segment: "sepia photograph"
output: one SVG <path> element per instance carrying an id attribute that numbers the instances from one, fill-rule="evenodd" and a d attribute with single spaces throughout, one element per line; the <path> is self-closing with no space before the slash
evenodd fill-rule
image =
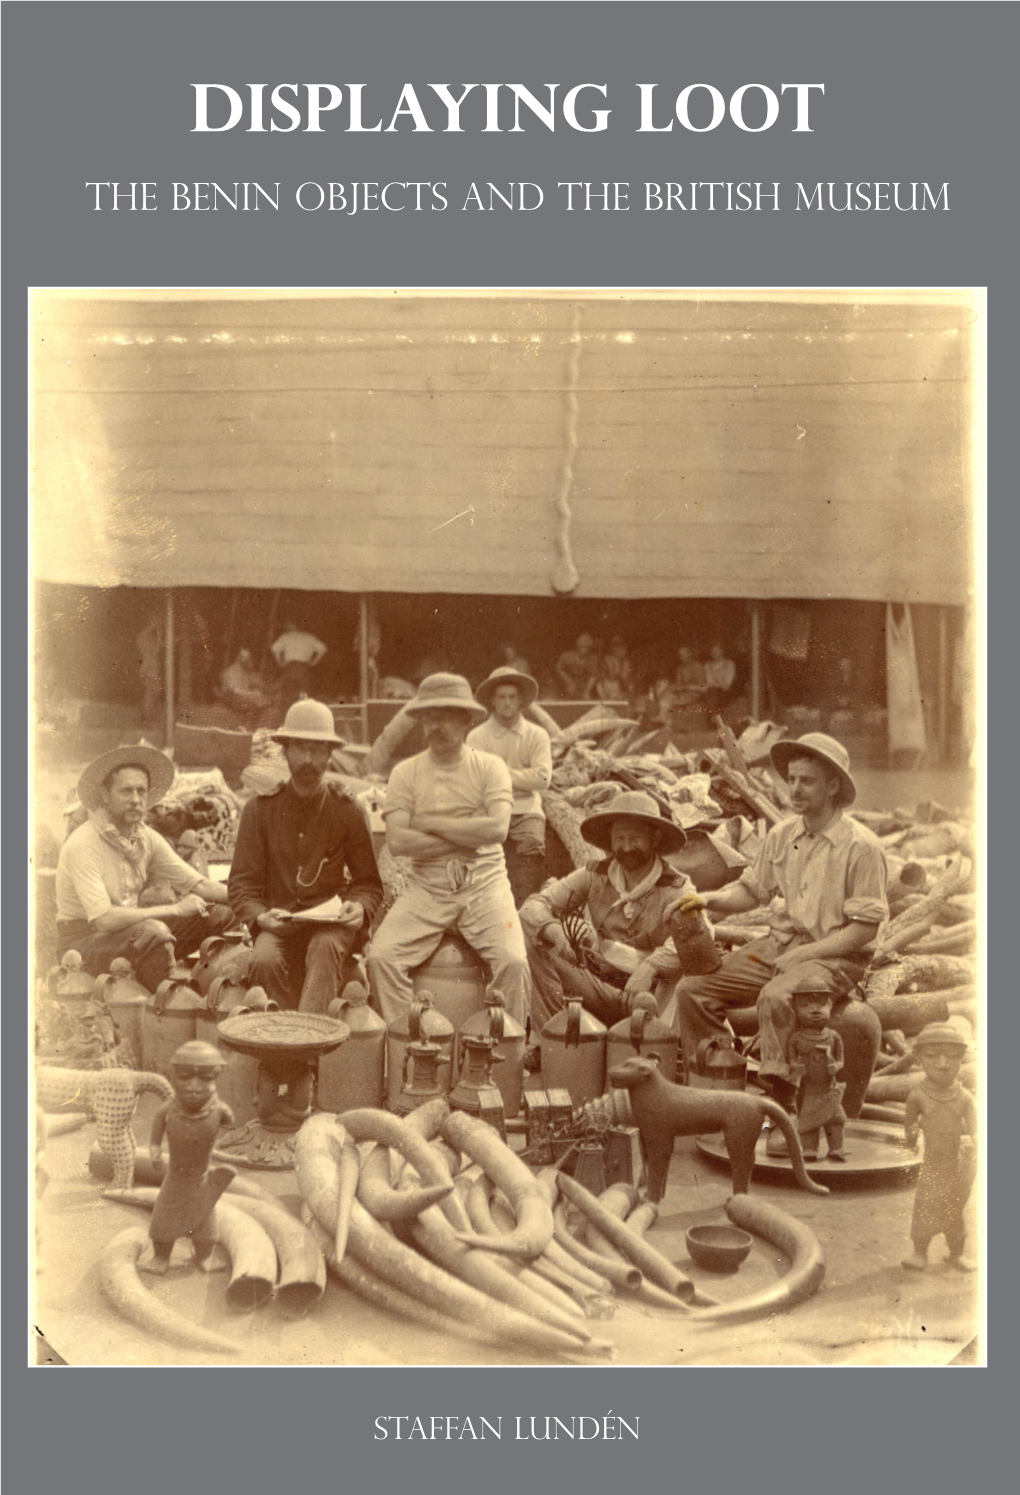
<path id="1" fill-rule="evenodd" d="M 984 1364 L 984 548 L 985 292 L 974 288 L 408 290 L 42 287 L 29 293 L 32 916 L 33 1362 L 85 1366 L 943 1366 Z"/>

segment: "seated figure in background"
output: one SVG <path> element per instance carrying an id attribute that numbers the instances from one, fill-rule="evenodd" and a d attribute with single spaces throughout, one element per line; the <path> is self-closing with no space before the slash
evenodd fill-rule
<path id="1" fill-rule="evenodd" d="M 585 631 L 577 637 L 574 649 L 564 651 L 557 660 L 553 670 L 565 700 L 585 700 L 593 698 L 598 676 L 598 657 L 595 652 L 593 636 Z"/>
<path id="2" fill-rule="evenodd" d="M 634 673 L 625 639 L 619 635 L 614 635 L 611 641 L 609 649 L 600 660 L 596 694 L 600 700 L 630 700 L 635 689 Z"/>
<path id="3" fill-rule="evenodd" d="M 706 709 L 713 711 L 718 710 L 730 695 L 736 678 L 736 663 L 727 657 L 723 645 L 717 641 L 711 645 L 708 658 L 703 667 L 706 690 L 705 695 Z"/>
<path id="4" fill-rule="evenodd" d="M 251 652 L 248 648 L 241 648 L 233 662 L 222 673 L 220 679 L 221 688 L 220 693 L 223 702 L 237 711 L 247 725 L 257 726 L 262 713 L 271 705 L 271 698 L 262 675 L 255 666 Z"/>

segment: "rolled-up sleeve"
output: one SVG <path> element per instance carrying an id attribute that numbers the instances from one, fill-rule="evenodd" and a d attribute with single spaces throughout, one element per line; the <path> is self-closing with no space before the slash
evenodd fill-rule
<path id="1" fill-rule="evenodd" d="M 384 818 L 395 811 L 401 810 L 413 814 L 415 807 L 411 764 L 413 760 L 406 760 L 394 767 L 388 779 L 381 814 Z"/>
<path id="2" fill-rule="evenodd" d="M 71 882 L 74 892 L 84 912 L 84 917 L 91 923 L 107 912 L 112 906 L 112 900 L 104 880 L 102 855 L 98 848 L 66 843 L 61 856 L 63 867 Z"/>
<path id="3" fill-rule="evenodd" d="M 882 847 L 856 843 L 851 849 L 847 864 L 846 895 L 842 904 L 845 921 L 858 921 L 871 924 L 880 924 L 888 916 L 887 885 L 887 864 Z"/>
<path id="4" fill-rule="evenodd" d="M 587 903 L 591 884 L 591 871 L 587 868 L 579 868 L 567 876 L 552 883 L 526 900 L 519 910 L 519 917 L 523 928 L 532 938 L 536 938 L 545 927 L 562 919 L 564 915 L 583 909 Z"/>
<path id="5" fill-rule="evenodd" d="M 203 880 L 201 873 L 183 861 L 164 838 L 156 832 L 152 832 L 147 869 L 147 876 L 149 883 L 165 882 L 177 892 L 187 894 Z"/>
<path id="6" fill-rule="evenodd" d="M 547 732 L 539 726 L 528 733 L 525 744 L 524 760 L 519 769 L 510 772 L 515 789 L 538 792 L 549 787 L 552 776 L 552 764 L 551 741 Z"/>
<path id="7" fill-rule="evenodd" d="M 780 887 L 775 867 L 775 862 L 779 847 L 777 832 L 775 828 L 767 833 L 753 863 L 742 870 L 739 880 L 755 897 L 760 905 L 768 903 Z"/>

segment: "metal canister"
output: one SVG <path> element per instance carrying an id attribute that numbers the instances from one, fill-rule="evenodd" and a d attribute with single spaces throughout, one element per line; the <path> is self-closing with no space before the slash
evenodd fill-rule
<path id="1" fill-rule="evenodd" d="M 488 975 L 483 962 L 460 935 L 454 932 L 447 932 L 430 958 L 412 973 L 412 986 L 415 997 L 419 998 L 427 991 L 434 1005 L 450 1022 L 456 1032 L 484 1006 Z"/>
<path id="2" fill-rule="evenodd" d="M 405 1082 L 392 1108 L 398 1115 L 406 1116 L 426 1102 L 444 1094 L 446 1090 L 439 1079 L 439 1070 L 442 1051 L 436 1043 L 411 1041 L 406 1048 L 406 1073 Z"/>
<path id="3" fill-rule="evenodd" d="M 563 1088 L 567 1090 L 574 1106 L 578 1107 L 602 1094 L 605 1086 L 607 1029 L 594 1015 L 584 1009 L 581 997 L 566 996 L 564 1007 L 550 1018 L 542 1030 L 540 1041 L 542 1081 L 545 1089 Z"/>
<path id="4" fill-rule="evenodd" d="M 658 1059 L 661 1073 L 669 1081 L 675 1078 L 679 1045 L 678 1033 L 652 1013 L 642 1007 L 609 1029 L 607 1036 L 606 1055 L 607 1071 L 635 1055 Z"/>
<path id="5" fill-rule="evenodd" d="M 505 1141 L 506 1135 L 504 1102 L 494 1074 L 494 1065 L 498 1064 L 494 1039 L 468 1034 L 459 1045 L 463 1061 L 458 1082 L 450 1093 L 449 1102 L 451 1108 L 478 1117 L 494 1127 Z"/>
<path id="6" fill-rule="evenodd" d="M 63 1004 L 82 1004 L 90 998 L 95 985 L 95 979 L 84 970 L 82 957 L 78 951 L 69 948 L 64 954 L 59 964 L 49 971 L 46 978 L 46 995 Z"/>
<path id="7" fill-rule="evenodd" d="M 729 1090 L 745 1090 L 747 1062 L 739 1048 L 739 1039 L 723 1036 L 702 1040 L 697 1046 L 694 1066 L 687 1076 L 687 1084 L 695 1088 L 713 1088 Z"/>
<path id="8" fill-rule="evenodd" d="M 254 952 L 246 931 L 234 935 L 212 935 L 203 940 L 199 948 L 198 958 L 192 970 L 190 980 L 191 986 L 203 996 L 207 995 L 213 981 L 221 977 L 229 977 L 235 985 L 245 985 L 250 978 Z"/>
<path id="9" fill-rule="evenodd" d="M 219 975 L 214 978 L 205 991 L 203 1004 L 196 1010 L 196 1037 L 216 1046 L 218 1042 L 218 1031 L 221 1021 L 236 1008 L 248 1004 L 248 994 L 245 986 L 228 975 Z"/>
<path id="10" fill-rule="evenodd" d="M 441 1049 L 438 1064 L 438 1082 L 443 1094 L 450 1089 L 454 1052 L 454 1028 L 446 1016 L 436 1008 L 430 991 L 424 992 L 392 1021 L 388 1028 L 386 1049 L 387 1075 L 387 1105 L 394 1110 L 404 1087 L 407 1052 L 410 1043 L 434 1043 Z"/>
<path id="11" fill-rule="evenodd" d="M 340 1018 L 350 1030 L 349 1041 L 320 1059 L 318 1069 L 318 1105 L 320 1109 L 337 1113 L 361 1107 L 380 1108 L 385 1105 L 386 1024 L 380 1015 L 369 1007 L 367 993 L 362 983 L 353 981 L 345 987 L 341 996 L 329 1005 L 329 1015 Z"/>
<path id="12" fill-rule="evenodd" d="M 505 1116 L 511 1119 L 519 1115 L 522 1102 L 526 1040 L 525 1031 L 506 1010 L 499 995 L 491 994 L 486 996 L 484 1009 L 470 1017 L 458 1031 L 456 1064 L 459 1072 L 464 1062 L 464 1040 L 469 1037 L 480 1037 L 494 1040 L 494 1054 L 499 1061 L 493 1072 L 493 1079 L 502 1096 Z"/>
<path id="13" fill-rule="evenodd" d="M 196 1037 L 196 1012 L 204 1005 L 202 997 L 182 980 L 169 978 L 161 983 L 144 1008 L 141 1021 L 142 1051 L 142 1065 L 145 1070 L 168 1075 L 170 1059 L 178 1047 Z"/>
<path id="14" fill-rule="evenodd" d="M 151 995 L 134 977 L 130 962 L 124 957 L 116 957 L 111 963 L 109 972 L 96 978 L 94 991 L 106 1004 L 118 1028 L 121 1042 L 129 1045 L 137 1065 L 142 1066 L 143 1045 L 142 1038 L 142 1015 Z"/>

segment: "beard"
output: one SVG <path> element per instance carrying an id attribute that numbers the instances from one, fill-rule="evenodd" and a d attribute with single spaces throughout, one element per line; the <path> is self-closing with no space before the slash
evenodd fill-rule
<path id="1" fill-rule="evenodd" d="M 651 854 L 637 850 L 629 850 L 615 853 L 617 862 L 628 871 L 635 871 L 652 861 Z"/>

